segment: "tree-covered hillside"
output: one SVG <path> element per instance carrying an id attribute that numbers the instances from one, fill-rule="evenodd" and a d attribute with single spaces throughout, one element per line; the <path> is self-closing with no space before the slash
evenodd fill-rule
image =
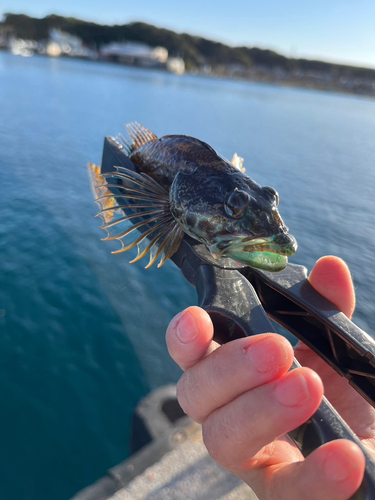
<path id="1" fill-rule="evenodd" d="M 335 64 L 327 62 L 288 58 L 271 50 L 266 50 L 254 47 L 231 47 L 221 43 L 184 33 L 179 34 L 167 29 L 160 28 L 141 22 L 136 22 L 123 25 L 102 25 L 73 18 L 52 15 L 39 19 L 20 14 L 5 14 L 2 25 L 12 30 L 16 37 L 26 39 L 40 40 L 47 39 L 50 28 L 57 28 L 79 37 L 90 47 L 97 48 L 109 42 L 116 41 L 128 41 L 141 42 L 151 46 L 164 46 L 172 56 L 179 56 L 183 58 L 188 68 L 200 67 L 204 64 L 208 64 L 215 68 L 219 65 L 239 65 L 244 68 L 259 67 L 267 69 L 276 68 L 288 72 L 298 72 L 315 71 L 328 73 L 336 79 L 341 76 L 351 78 L 375 78 L 375 70 Z"/>

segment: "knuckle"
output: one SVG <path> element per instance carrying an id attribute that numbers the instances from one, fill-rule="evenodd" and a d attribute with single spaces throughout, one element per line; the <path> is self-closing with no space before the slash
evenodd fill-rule
<path id="1" fill-rule="evenodd" d="M 205 385 L 208 389 L 209 392 L 213 391 L 215 393 L 228 379 L 229 375 L 233 369 L 232 357 L 228 356 L 226 351 L 222 348 L 225 346 L 220 346 L 207 360 L 209 367 L 207 375 L 205 378 Z"/>
<path id="2" fill-rule="evenodd" d="M 216 410 L 210 414 L 204 423 L 202 430 L 204 443 L 210 455 L 220 466 L 233 471 L 249 470 L 258 467 L 268 459 L 270 454 L 273 453 L 273 446 L 266 446 L 269 442 L 263 432 L 263 418 L 255 412 L 251 405 L 245 399 L 240 406 L 231 404 Z M 243 417 L 246 415 L 253 415 L 254 419 L 250 419 Z M 258 454 L 263 447 L 265 447 L 262 453 Z"/>
<path id="3" fill-rule="evenodd" d="M 193 371 L 189 370 L 184 373 L 178 382 L 176 390 L 177 392 L 177 398 L 180 405 L 184 412 L 193 420 L 199 423 L 202 423 L 204 419 L 204 416 L 197 400 L 197 394 L 199 390 L 199 386 L 196 382 L 195 376 L 192 376 L 192 372 Z"/>
<path id="4" fill-rule="evenodd" d="M 230 435 L 224 423 L 217 420 L 214 422 L 209 422 L 203 424 L 202 429 L 203 441 L 211 458 L 223 468 L 234 470 L 236 468 L 233 464 L 232 452 L 233 448 L 230 442 Z"/>
<path id="5" fill-rule="evenodd" d="M 213 460 L 223 467 L 225 467 L 225 458 L 223 457 L 222 448 L 219 443 L 219 440 L 214 435 L 212 428 L 212 426 L 208 425 L 202 425 L 202 431 L 203 441 L 209 454 Z"/>
<path id="6" fill-rule="evenodd" d="M 185 395 L 185 384 L 184 382 L 186 373 L 181 376 L 181 377 L 177 383 L 176 390 L 177 399 L 181 407 L 185 413 L 189 415 L 188 407 Z"/>

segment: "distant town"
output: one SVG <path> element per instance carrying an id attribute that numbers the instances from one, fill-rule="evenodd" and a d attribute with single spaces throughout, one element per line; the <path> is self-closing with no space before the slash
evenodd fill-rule
<path id="1" fill-rule="evenodd" d="M 230 47 L 224 44 L 187 34 L 180 34 L 140 22 L 119 26 L 104 26 L 76 19 L 53 15 L 40 19 L 20 14 L 6 14 L 0 25 L 0 49 L 9 51 L 18 56 L 30 57 L 36 54 L 51 57 L 70 57 L 100 61 L 105 61 L 146 68 L 155 68 L 181 75 L 186 72 L 216 77 L 223 77 L 285 85 L 361 94 L 375 97 L 375 69 L 363 68 L 312 60 L 289 58 L 273 51 L 251 47 Z"/>
<path id="2" fill-rule="evenodd" d="M 12 54 L 26 57 L 30 57 L 36 54 L 52 57 L 65 57 L 114 62 L 131 66 L 135 66 L 147 68 L 164 69 L 176 74 L 183 74 L 185 71 L 185 65 L 183 59 L 178 57 L 169 57 L 167 49 L 163 47 L 151 47 L 142 43 L 130 42 L 113 42 L 105 44 L 98 49 L 87 47 L 80 38 L 58 29 L 53 29 L 49 30 L 48 38 L 44 40 L 21 39 L 11 35 L 12 31 L 6 30 L 7 34 L 5 37 L 0 26 L 0 49 L 9 50 Z"/>

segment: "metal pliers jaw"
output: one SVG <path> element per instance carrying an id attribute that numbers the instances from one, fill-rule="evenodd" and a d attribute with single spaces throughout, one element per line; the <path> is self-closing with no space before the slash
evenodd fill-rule
<path id="1" fill-rule="evenodd" d="M 375 407 L 375 341 L 353 323 L 331 303 L 314 290 L 307 278 L 306 267 L 289 264 L 282 272 L 272 273 L 256 270 L 239 264 L 228 258 L 214 259 L 204 245 L 186 235 L 179 249 L 171 259 L 180 269 L 185 278 L 197 289 L 198 304 L 208 312 L 214 324 L 215 340 L 221 343 L 256 334 L 276 332 L 270 318 L 292 333 L 312 349 L 353 386 L 371 405 Z M 303 425 L 288 434 L 305 456 L 323 444 L 336 439 L 349 439 L 360 447 L 366 457 L 366 469 L 363 483 L 352 499 L 375 500 L 375 461 L 353 432 L 327 400 L 323 398 L 321 405 L 312 417 Z M 116 165 L 137 171 L 136 167 L 123 152 L 115 139 L 105 137 L 101 173 L 113 172 Z M 295 359 L 292 368 L 300 366 Z"/>

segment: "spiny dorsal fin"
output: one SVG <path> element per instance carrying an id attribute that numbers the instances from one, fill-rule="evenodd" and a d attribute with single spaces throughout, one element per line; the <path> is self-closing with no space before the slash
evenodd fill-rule
<path id="1" fill-rule="evenodd" d="M 148 142 L 152 142 L 158 139 L 156 135 L 148 129 L 140 124 L 136 122 L 131 122 L 131 123 L 124 125 L 129 135 L 131 140 L 130 140 L 121 133 L 117 135 L 116 139 L 118 143 L 120 148 L 124 150 L 127 155 L 129 155 L 136 150 Z"/>
<path id="2" fill-rule="evenodd" d="M 133 149 L 137 149 L 139 148 L 148 142 L 152 142 L 158 139 L 158 137 L 145 127 L 136 122 L 129 123 L 125 126 L 129 135 L 132 140 Z"/>
<path id="3" fill-rule="evenodd" d="M 237 153 L 235 153 L 231 162 L 231 164 L 237 168 L 239 170 L 244 173 L 246 173 L 246 170 L 244 166 L 243 167 L 244 159 L 238 156 Z"/>

